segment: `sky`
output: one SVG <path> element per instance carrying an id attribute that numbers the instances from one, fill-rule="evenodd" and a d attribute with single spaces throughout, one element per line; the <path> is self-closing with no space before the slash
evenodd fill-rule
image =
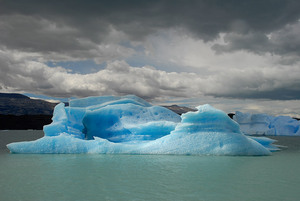
<path id="1" fill-rule="evenodd" d="M 155 104 L 178 104 L 192 107 L 208 103 L 227 112 L 239 111 L 257 113 L 263 112 L 275 115 L 283 115 L 300 116 L 300 0 L 262 0 L 258 1 L 242 0 L 185 0 L 150 0 L 119 0 L 98 1 L 56 0 L 52 1 L 40 0 L 0 0 L 0 92 L 29 94 L 40 97 L 61 98 L 135 94 Z"/>

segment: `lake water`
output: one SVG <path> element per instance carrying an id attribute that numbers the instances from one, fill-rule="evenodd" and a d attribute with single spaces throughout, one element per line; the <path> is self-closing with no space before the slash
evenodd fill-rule
<path id="1" fill-rule="evenodd" d="M 1 148 L 0 155 L 0 200 L 6 201 L 15 200 L 41 201 L 66 200 L 74 201 L 79 200 L 85 201 L 92 200 L 168 200 L 172 201 L 179 200 L 244 200 L 251 201 L 276 200 L 280 201 L 284 200 L 291 201 L 300 199 L 300 153 L 300 137 L 277 137 L 278 143 L 290 147 L 270 156 L 262 157 L 238 157 L 216 156 L 191 156 L 157 155 L 97 155 L 87 154 L 53 155 L 49 154 L 43 155 L 38 155 L 9 154 L 4 144 L 15 141 L 38 138 L 43 135 L 41 131 L 0 131 Z"/>

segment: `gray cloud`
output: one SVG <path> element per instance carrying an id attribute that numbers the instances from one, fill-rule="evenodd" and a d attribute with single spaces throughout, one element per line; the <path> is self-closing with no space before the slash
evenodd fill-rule
<path id="1" fill-rule="evenodd" d="M 171 96 L 176 97 L 194 97 L 204 95 L 219 97 L 286 100 L 299 99 L 300 85 L 299 81 L 300 39 L 299 34 L 300 2 L 296 0 L 233 1 L 201 0 L 181 1 L 177 0 L 145 1 L 141 0 L 131 1 L 91 1 L 87 2 L 71 0 L 67 1 L 19 0 L 2 0 L 0 4 L 0 88 L 62 97 L 112 94 L 117 95 L 132 93 L 147 99 L 154 99 Z M 76 61 L 93 59 L 98 64 L 106 62 L 107 68 L 84 75 L 72 73 L 61 67 L 51 68 L 44 64 L 48 61 Z M 133 67 L 123 61 L 129 58 L 136 60 L 140 57 L 138 68 Z M 257 55 L 275 54 L 274 60 L 265 60 L 260 57 L 253 57 L 253 52 Z M 147 62 L 156 64 L 157 69 L 147 66 Z M 163 71 L 159 65 L 164 65 L 169 72 Z M 247 54 L 235 55 L 245 50 Z M 177 31 L 184 33 L 179 38 Z M 257 62 L 252 58 L 264 60 Z"/>
<path id="2" fill-rule="evenodd" d="M 204 94 L 216 97 L 232 98 L 247 99 L 247 98 L 254 99 L 286 100 L 300 100 L 300 82 L 298 78 L 300 75 L 300 71 L 287 71 L 282 69 L 282 66 L 278 66 L 280 67 L 267 68 L 262 71 L 248 69 L 245 71 L 229 71 L 229 75 L 221 74 L 217 75 L 216 78 L 218 80 L 214 87 L 216 89 L 207 91 Z"/>
<path id="3" fill-rule="evenodd" d="M 231 32 L 226 34 L 224 37 L 225 44 L 216 44 L 212 47 L 217 53 L 230 52 L 242 50 L 247 50 L 258 54 L 262 54 L 267 52 L 284 56 L 289 56 L 290 61 L 300 60 L 300 38 L 299 34 L 300 30 L 300 21 L 295 22 L 297 23 L 292 24 L 288 24 L 281 29 L 270 33 L 266 35 L 266 34 L 259 32 L 252 32 L 244 34 Z"/>
<path id="4" fill-rule="evenodd" d="M 245 34 L 233 33 L 229 33 L 224 36 L 224 41 L 227 43 L 224 45 L 217 44 L 212 47 L 218 53 L 229 52 L 241 50 L 247 50 L 258 53 L 258 54 L 271 51 L 274 48 L 270 47 L 270 43 L 268 38 L 265 34 L 261 33 L 249 33 Z"/>
<path id="5" fill-rule="evenodd" d="M 87 2 L 70 0 L 71 1 L 43 1 L 39 0 L 19 1 L 8 1 L 0 1 L 0 11 L 3 24 L 2 32 L 0 42 L 10 48 L 23 48 L 35 51 L 61 51 L 73 49 L 88 48 L 78 42 L 77 39 L 87 39 L 92 42 L 98 44 L 103 42 L 111 27 L 126 34 L 132 40 L 141 40 L 146 36 L 155 32 L 160 29 L 165 29 L 175 27 L 182 27 L 190 31 L 196 37 L 205 40 L 211 40 L 217 37 L 221 32 L 228 33 L 236 33 L 246 37 L 243 39 L 239 36 L 235 37 L 231 35 L 227 38 L 235 44 L 250 38 L 251 42 L 259 46 L 264 35 L 283 28 L 287 24 L 292 24 L 296 22 L 300 19 L 300 5 L 299 1 L 293 0 L 285 1 L 281 0 L 247 1 L 240 1 L 236 0 L 230 1 L 207 0 L 199 1 L 194 0 L 188 1 L 135 1 L 131 0 L 127 1 L 91 1 Z M 250 46 L 249 49 L 262 49 Z M 247 48 L 248 42 L 245 46 L 240 48 Z M 52 30 L 46 29 L 52 26 Z M 239 48 L 237 47 L 232 47 L 228 49 Z M 13 38 L 19 38 L 14 41 Z M 59 47 L 54 44 L 60 44 Z"/>
<path id="6" fill-rule="evenodd" d="M 102 39 L 106 41 L 99 44 L 94 43 L 87 37 L 82 35 L 79 30 L 66 24 L 61 24 L 45 19 L 32 16 L 18 15 L 3 16 L 0 16 L 0 39 L 1 45 L 9 49 L 15 49 L 20 51 L 37 52 L 44 55 L 44 58 L 52 61 L 59 60 L 68 60 L 93 59 L 97 58 L 96 62 L 103 62 L 107 60 L 121 59 L 134 53 L 134 49 L 118 45 L 119 39 L 123 35 L 120 33 L 115 33 L 116 31 L 111 28 L 106 30 L 106 34 Z"/>

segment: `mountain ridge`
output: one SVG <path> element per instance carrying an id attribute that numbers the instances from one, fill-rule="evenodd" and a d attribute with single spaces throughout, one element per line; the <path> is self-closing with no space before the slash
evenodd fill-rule
<path id="1" fill-rule="evenodd" d="M 39 99 L 31 99 L 30 97 L 20 94 L 12 93 L 14 94 L 4 93 L 0 93 L 0 114 L 3 115 L 14 115 L 18 116 L 23 115 L 52 115 L 53 111 L 54 108 L 57 103 L 52 103 Z"/>

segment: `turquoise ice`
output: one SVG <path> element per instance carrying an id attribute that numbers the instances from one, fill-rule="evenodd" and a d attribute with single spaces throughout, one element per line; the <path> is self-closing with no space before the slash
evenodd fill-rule
<path id="1" fill-rule="evenodd" d="M 243 133 L 250 135 L 255 135 L 276 136 L 300 136 L 300 121 L 299 121 L 288 116 L 273 116 L 265 114 L 258 114 L 244 113 L 237 111 L 234 116 L 234 120 L 239 123 L 241 129 Z"/>
<path id="2" fill-rule="evenodd" d="M 227 116 L 223 111 L 216 109 L 209 105 L 198 106 L 196 112 L 189 112 L 180 116 L 172 111 L 160 106 L 154 106 L 142 99 L 135 96 L 131 95 L 120 97 L 111 96 L 97 97 L 91 97 L 73 100 L 66 106 L 62 103 L 58 104 L 55 108 L 51 124 L 44 127 L 45 136 L 35 141 L 11 143 L 7 145 L 12 153 L 90 153 L 113 154 L 171 154 L 194 155 L 270 155 L 271 152 L 278 149 L 272 145 L 273 141 L 267 138 L 254 138 L 248 137 L 241 132 L 238 124 Z"/>

